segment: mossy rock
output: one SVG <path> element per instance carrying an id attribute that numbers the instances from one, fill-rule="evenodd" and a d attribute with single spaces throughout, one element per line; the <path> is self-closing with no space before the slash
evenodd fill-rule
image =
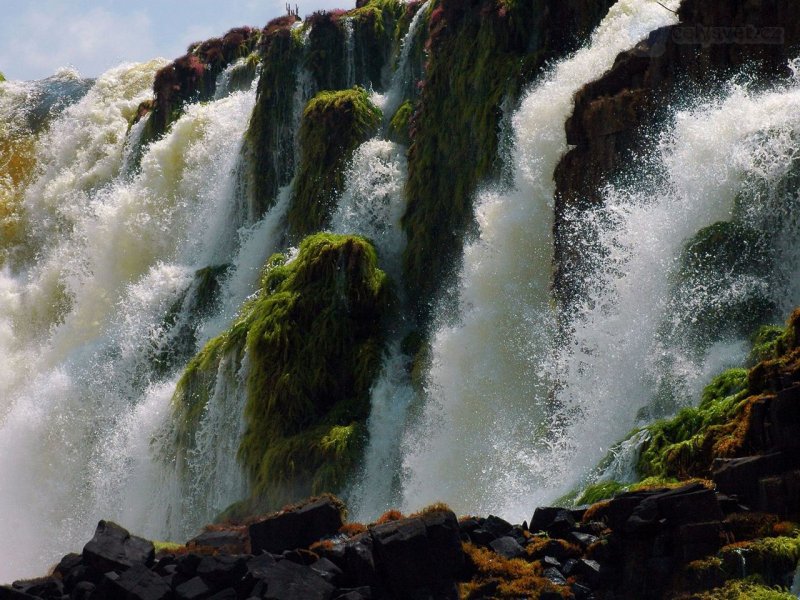
<path id="1" fill-rule="evenodd" d="M 381 111 L 370 102 L 368 93 L 362 88 L 356 87 L 348 90 L 321 92 L 309 101 L 304 111 L 300 129 L 300 162 L 291 203 L 287 215 L 290 235 L 294 240 L 327 227 L 333 209 L 345 185 L 345 172 L 354 152 L 359 145 L 369 139 L 377 130 L 381 121 Z"/>
<path id="2" fill-rule="evenodd" d="M 404 273 L 418 316 L 426 323 L 435 296 L 446 287 L 449 277 L 456 273 L 465 235 L 474 229 L 473 197 L 480 182 L 500 174 L 502 165 L 498 159 L 499 135 L 504 103 L 513 108 L 524 86 L 538 75 L 546 61 L 572 49 L 585 38 L 607 13 L 611 1 L 567 3 L 562 0 L 535 0 L 528 2 L 481 0 L 438 0 L 430 13 L 426 71 L 414 121 L 415 130 L 408 158 L 407 209 L 402 222 L 408 241 L 404 256 Z"/>
<path id="3" fill-rule="evenodd" d="M 410 124 L 413 113 L 413 106 L 411 101 L 406 100 L 400 105 L 391 119 L 388 130 L 388 138 L 395 142 L 406 145 L 410 145 Z"/>
<path id="4" fill-rule="evenodd" d="M 723 585 L 712 590 L 685 596 L 674 596 L 678 600 L 685 598 L 695 600 L 796 600 L 796 597 L 784 588 L 765 585 L 759 578 L 755 577 L 744 580 L 730 580 Z"/>
<path id="5" fill-rule="evenodd" d="M 371 386 L 381 367 L 384 344 L 383 323 L 389 311 L 391 292 L 386 275 L 378 268 L 375 250 L 363 237 L 319 234 L 303 240 L 296 258 L 290 261 L 284 255 L 275 255 L 266 264 L 259 293 L 244 305 L 241 315 L 228 332 L 214 339 L 191 361 L 178 386 L 174 399 L 178 446 L 190 447 L 202 413 L 214 387 L 217 371 L 224 357 L 239 364 L 246 352 L 249 364 L 246 386 L 245 430 L 238 455 L 251 480 L 252 498 L 245 502 L 247 510 L 268 510 L 313 494 L 341 489 L 360 458 L 364 446 Z"/>
<path id="6" fill-rule="evenodd" d="M 174 121 L 178 119 L 183 112 L 186 103 L 210 99 L 214 95 L 217 76 L 230 64 L 238 59 L 249 56 L 260 42 L 260 31 L 247 27 L 233 28 L 220 38 L 214 38 L 190 45 L 186 54 L 158 71 L 154 79 L 154 108 L 145 133 L 145 141 L 149 142 L 161 136 Z"/>
<path id="7" fill-rule="evenodd" d="M 705 388 L 700 405 L 695 408 L 685 408 L 672 419 L 659 421 L 645 428 L 649 435 L 642 447 L 638 464 L 639 473 L 643 476 L 651 476 L 683 478 L 706 475 L 713 457 L 706 454 L 708 449 L 706 438 L 711 427 L 728 423 L 748 395 L 747 387 L 748 375 L 745 369 L 731 369 L 718 376 Z"/>
<path id="8" fill-rule="evenodd" d="M 697 348 L 703 350 L 717 340 L 751 336 L 761 323 L 770 321 L 775 315 L 776 306 L 770 296 L 770 282 L 765 274 L 774 273 L 774 253 L 762 233 L 744 224 L 736 222 L 718 222 L 702 229 L 688 241 L 680 259 L 680 268 L 675 279 L 673 296 L 668 312 L 683 317 L 672 321 L 680 324 L 669 334 L 683 338 L 689 337 Z"/>
<path id="9" fill-rule="evenodd" d="M 295 168 L 295 136 L 294 93 L 297 83 L 297 68 L 303 56 L 302 41 L 292 33 L 292 26 L 297 20 L 293 17 L 283 17 L 270 22 L 263 31 L 259 50 L 262 67 L 257 89 L 256 101 L 245 137 L 245 150 L 249 156 L 250 176 L 252 183 L 250 210 L 254 219 L 260 218 L 275 202 L 279 188 L 288 184 L 292 179 Z"/>
<path id="10" fill-rule="evenodd" d="M 406 3 L 398 0 L 371 0 L 362 5 L 345 13 L 342 18 L 351 19 L 353 26 L 354 48 L 354 69 L 355 83 L 378 90 L 383 90 L 384 73 L 394 52 L 400 49 L 395 40 L 404 33 L 403 18 L 407 11 Z"/>

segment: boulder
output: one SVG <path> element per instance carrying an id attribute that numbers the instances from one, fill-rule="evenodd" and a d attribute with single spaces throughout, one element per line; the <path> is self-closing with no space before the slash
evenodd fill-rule
<path id="1" fill-rule="evenodd" d="M 107 573 L 103 586 L 107 592 L 106 597 L 115 600 L 166 600 L 172 595 L 168 584 L 159 576 L 141 563 L 136 563 L 119 575 L 113 572 Z"/>
<path id="2" fill-rule="evenodd" d="M 285 560 L 278 563 L 272 568 L 268 570 L 262 581 L 265 589 L 261 592 L 263 600 L 330 600 L 336 588 L 326 581 L 311 568 L 299 565 L 290 561 Z"/>
<path id="3" fill-rule="evenodd" d="M 142 565 L 149 566 L 153 564 L 155 552 L 152 542 L 132 535 L 127 530 L 112 522 L 100 520 L 92 540 L 86 544 L 83 550 L 83 559 L 84 563 L 102 573 L 110 571 L 124 571 L 135 565 Z"/>
<path id="4" fill-rule="evenodd" d="M 406 598 L 415 590 L 423 588 L 446 588 L 456 579 L 464 563 L 457 519 L 451 511 L 434 511 L 418 517 L 412 517 L 375 526 L 370 529 L 375 551 L 376 566 L 384 584 L 397 598 Z"/>
<path id="5" fill-rule="evenodd" d="M 299 507 L 278 513 L 251 525 L 249 531 L 252 553 L 258 553 L 265 551 L 277 554 L 297 548 L 306 548 L 314 542 L 337 533 L 343 524 L 340 506 L 328 498 L 322 498 Z"/>

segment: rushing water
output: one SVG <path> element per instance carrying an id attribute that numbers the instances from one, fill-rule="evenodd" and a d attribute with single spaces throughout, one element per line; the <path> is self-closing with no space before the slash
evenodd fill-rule
<path id="1" fill-rule="evenodd" d="M 694 315 L 764 298 L 781 315 L 800 301 L 795 184 L 800 175 L 800 87 L 796 80 L 770 91 L 752 92 L 742 83 L 674 112 L 648 157 L 640 157 L 623 183 L 605 189 L 603 207 L 572 216 L 568 226 L 575 240 L 593 240 L 584 250 L 588 293 L 576 310 L 567 340 L 558 332 L 552 294 L 554 168 L 567 149 L 564 127 L 576 91 L 612 65 L 616 56 L 655 29 L 674 22 L 675 15 L 652 0 L 619 0 L 583 49 L 552 67 L 532 87 L 510 119 L 509 177 L 480 191 L 476 200 L 479 236 L 466 246 L 458 284 L 460 311 L 437 318 L 423 397 L 418 399 L 400 341 L 407 332 L 401 318 L 393 324 L 382 372 L 373 387 L 366 460 L 348 498 L 357 517 L 368 519 L 397 504 L 408 510 L 443 499 L 460 512 L 494 512 L 516 521 L 586 479 L 597 461 L 645 415 L 671 411 L 694 400 L 710 375 L 744 358 L 747 346 L 737 335 L 715 335 L 699 343 Z M 99 518 L 113 518 L 147 536 L 183 539 L 248 490 L 235 454 L 242 431 L 248 357 L 223 356 L 193 447 L 177 458 L 171 435 L 171 402 L 183 365 L 202 344 L 226 329 L 256 285 L 264 261 L 280 248 L 292 183 L 282 187 L 272 208 L 257 222 L 246 198 L 247 153 L 241 147 L 255 99 L 257 71 L 247 58 L 220 73 L 214 100 L 189 106 L 162 138 L 143 147 L 144 121 L 128 126 L 140 102 L 150 97 L 153 75 L 164 61 L 117 67 L 90 83 L 67 71 L 46 82 L 0 84 L 0 123 L 23 123 L 18 130 L 0 129 L 0 141 L 19 151 L 0 171 L 0 315 L 0 581 L 40 573 L 59 556 L 82 546 Z M 384 131 L 356 149 L 331 225 L 333 232 L 362 234 L 374 240 L 382 267 L 402 284 L 400 259 L 407 240 L 399 223 L 405 208 L 406 148 L 384 138 Z M 707 284 L 678 284 L 681 251 L 697 230 L 720 221 L 734 221 L 767 240 L 776 267 L 763 274 L 720 272 Z M 384 111 L 384 125 L 411 91 L 411 56 L 430 6 L 426 1 L 411 21 L 385 94 L 371 96 Z M 300 60 L 285 139 L 295 139 L 303 108 L 315 89 Z M 639 437 L 625 443 L 605 477 L 629 478 Z M 347 85 L 356 81 L 353 22 L 345 19 Z M 276 149 L 290 172 L 297 161 L 297 143 Z M 217 292 L 210 300 L 200 291 L 209 276 Z"/>

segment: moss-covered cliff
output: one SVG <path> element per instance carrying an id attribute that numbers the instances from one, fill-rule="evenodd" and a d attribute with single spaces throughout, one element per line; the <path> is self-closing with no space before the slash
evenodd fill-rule
<path id="1" fill-rule="evenodd" d="M 244 385 L 246 427 L 239 450 L 239 458 L 252 482 L 253 506 L 274 507 L 310 494 L 341 489 L 361 454 L 365 437 L 364 425 L 369 412 L 369 390 L 382 362 L 384 321 L 389 309 L 390 291 L 386 275 L 378 269 L 376 253 L 368 241 L 358 237 L 317 234 L 304 240 L 295 259 L 276 254 L 265 265 L 259 293 L 248 301 L 230 330 L 209 342 L 186 368 L 174 396 L 177 448 L 189 449 L 208 400 L 214 391 L 220 365 L 224 359 L 240 363 L 247 355 L 247 376 Z"/>
<path id="2" fill-rule="evenodd" d="M 463 237 L 473 226 L 473 196 L 479 183 L 498 172 L 498 150 L 500 125 L 504 110 L 513 107 L 523 84 L 535 77 L 547 59 L 560 55 L 586 36 L 606 13 L 612 2 L 552 2 L 545 0 L 522 2 L 496 2 L 492 0 L 442 0 L 435 4 L 430 18 L 429 57 L 412 129 L 407 190 L 408 207 L 403 222 L 409 241 L 404 259 L 406 276 L 417 309 L 424 318 L 446 275 L 453 273 L 460 255 Z"/>

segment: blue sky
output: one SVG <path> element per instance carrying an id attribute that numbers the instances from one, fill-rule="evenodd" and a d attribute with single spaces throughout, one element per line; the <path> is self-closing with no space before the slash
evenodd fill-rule
<path id="1" fill-rule="evenodd" d="M 76 68 L 85 76 L 96 76 L 111 67 L 123 62 L 146 60 L 160 56 L 171 59 L 183 54 L 190 43 L 222 34 L 232 27 L 243 25 L 264 26 L 270 19 L 285 13 L 285 0 L 0 0 L 0 70 L 10 79 L 39 79 L 54 73 L 59 67 L 70 66 Z M 293 0 L 299 7 L 301 16 L 325 8 L 352 8 L 356 0 Z"/>

